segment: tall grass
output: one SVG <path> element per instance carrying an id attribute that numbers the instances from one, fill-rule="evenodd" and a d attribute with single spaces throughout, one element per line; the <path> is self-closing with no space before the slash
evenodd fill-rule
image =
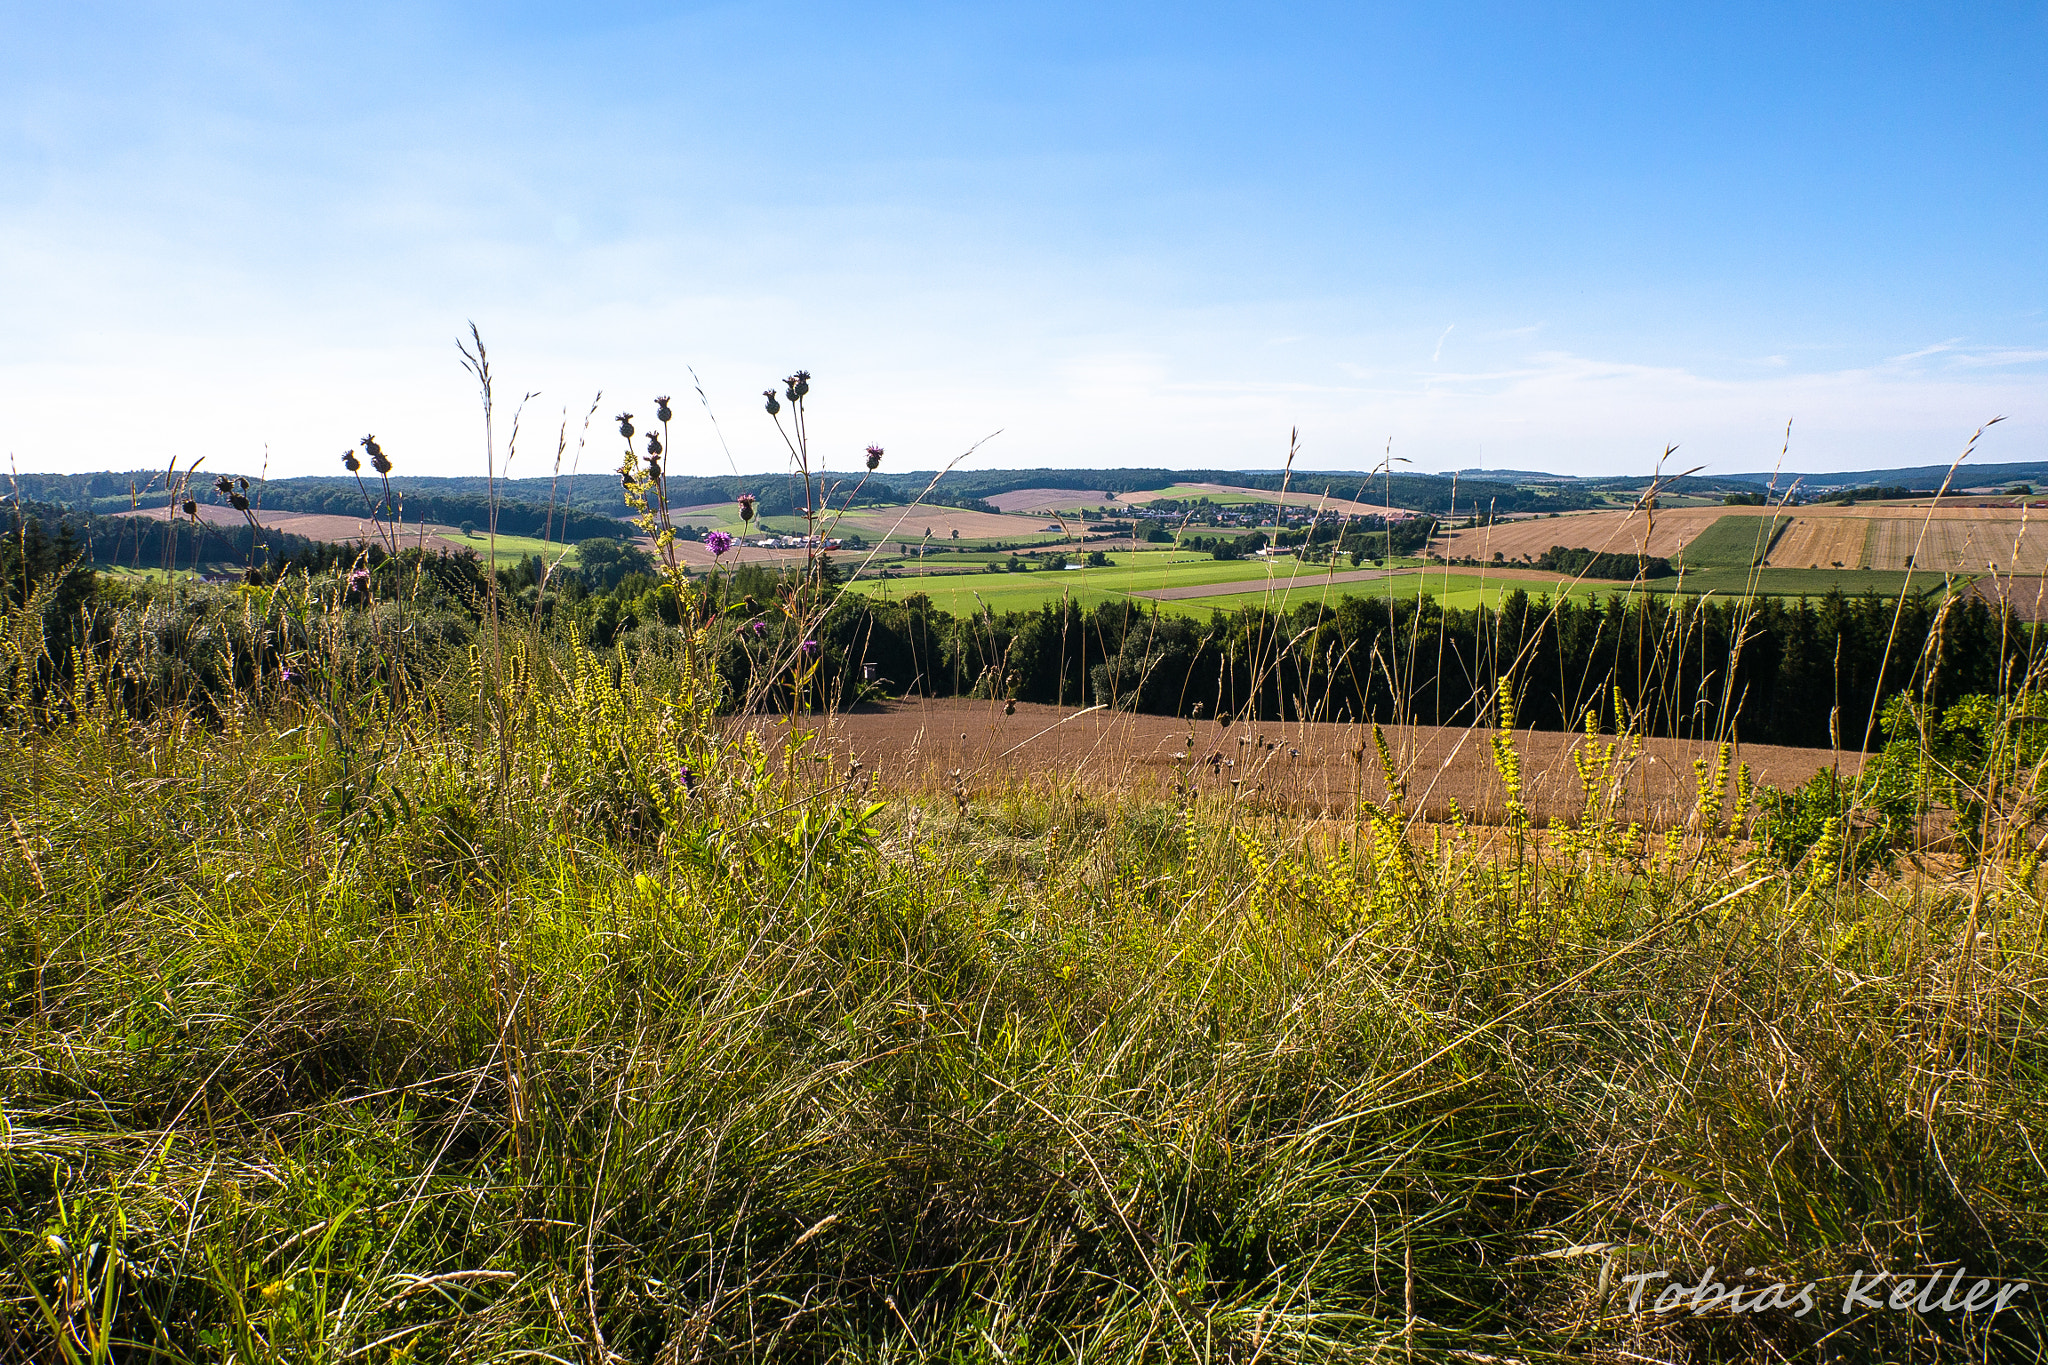
<path id="1" fill-rule="evenodd" d="M 303 677 L 226 686 L 203 712 L 180 693 L 151 709 L 89 666 L 0 726 L 0 903 L 6 908 L 0 1358 L 127 1361 L 1406 1360 L 2039 1359 L 2048 1335 L 2040 1288 L 1997 1313 L 1837 1312 L 1850 1276 L 1956 1270 L 2013 1283 L 2048 1265 L 2048 936 L 2032 836 L 2038 752 L 1972 767 L 1953 749 L 1911 779 L 1934 802 L 1996 770 L 1982 839 L 1885 869 L 1846 856 L 1860 814 L 1831 814 L 1789 860 L 1758 844 L 1756 795 L 1709 749 L 1686 827 L 1647 831 L 1627 818 L 1631 718 L 1577 750 L 1584 811 L 1544 830 L 1522 808 L 1512 682 L 1473 704 L 1509 799 L 1498 827 L 1419 822 L 1396 735 L 1372 734 L 1386 796 L 1347 822 L 1298 821 L 1192 784 L 1154 804 L 1023 782 L 934 802 L 885 790 L 814 743 L 802 711 L 743 725 L 710 661 L 737 617 L 691 614 L 670 648 L 598 655 L 533 623 L 409 658 L 401 687 L 343 595 L 295 597 L 289 584 L 248 593 L 250 621 L 288 630 Z M 1629 1299 L 1629 1274 L 1818 1285 L 1817 1312 L 1659 1311 Z M 813 625 L 827 597 L 814 574 L 769 609 Z M 810 666 L 796 644 L 763 674 L 800 693 Z M 2018 737 L 2033 714 L 2017 707 L 1989 723 Z"/>

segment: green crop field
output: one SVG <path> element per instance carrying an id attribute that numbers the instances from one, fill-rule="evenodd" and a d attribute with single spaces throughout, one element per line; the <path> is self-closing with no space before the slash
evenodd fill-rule
<path id="1" fill-rule="evenodd" d="M 1771 546 L 1793 519 L 1788 516 L 1771 517 L 1731 514 L 1719 518 L 1687 544 L 1679 557 L 1688 567 L 1708 569 L 1723 568 L 1746 569 L 1766 557 Z"/>

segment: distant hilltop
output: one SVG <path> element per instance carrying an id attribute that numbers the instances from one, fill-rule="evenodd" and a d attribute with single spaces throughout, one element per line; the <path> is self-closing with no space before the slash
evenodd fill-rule
<path id="1" fill-rule="evenodd" d="M 1950 476 L 1951 464 L 1825 473 L 1784 471 L 1730 474 L 1720 478 L 1775 487 L 1781 492 L 1797 482 L 1803 492 L 1879 486 L 1899 486 L 1930 490 L 1939 489 Z M 1951 492 L 1985 489 L 2001 489 L 2017 483 L 2035 484 L 2048 483 L 2048 461 L 1955 466 Z"/>
<path id="2" fill-rule="evenodd" d="M 1581 477 L 1538 471 L 1474 467 L 1447 471 L 1445 476 L 1455 476 L 1461 479 L 1483 479 L 1565 483 L 1579 481 Z"/>

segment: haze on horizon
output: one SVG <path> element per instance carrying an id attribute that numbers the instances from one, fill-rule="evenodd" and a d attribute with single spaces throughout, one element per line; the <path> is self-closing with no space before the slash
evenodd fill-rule
<path id="1" fill-rule="evenodd" d="M 1771 468 L 1792 418 L 1791 469 L 1945 463 L 1985 418 L 2007 416 L 1979 450 L 1984 462 L 2048 459 L 2048 185 L 2048 11 L 1987 6 L 1830 12 L 1757 6 L 1653 15 L 1632 7 L 1264 7 L 610 5 L 601 13 L 531 5 L 3 5 L 0 92 L 0 444 L 23 470 L 136 469 L 206 455 L 211 468 L 337 473 L 341 449 L 374 430 L 407 474 L 482 473 L 481 424 L 453 342 L 475 319 L 500 374 L 501 420 L 533 389 L 514 476 L 548 471 L 558 423 L 606 391 L 584 472 L 616 461 L 610 413 L 677 396 L 676 472 L 780 469 L 785 461 L 758 392 L 797 366 L 814 372 L 814 443 L 840 468 L 874 440 L 897 468 L 936 468 L 996 428 L 973 466 L 1278 466 L 1298 425 L 1304 468 L 1370 468 L 1389 444 L 1418 471 L 1474 467 L 1645 474 L 1666 443 L 1717 473 Z M 732 462 L 697 407 L 692 366 L 716 408 Z"/>

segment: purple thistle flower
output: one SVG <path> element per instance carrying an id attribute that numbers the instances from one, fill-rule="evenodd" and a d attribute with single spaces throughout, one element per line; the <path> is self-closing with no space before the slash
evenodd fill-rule
<path id="1" fill-rule="evenodd" d="M 749 623 L 754 634 L 758 638 L 764 636 L 766 631 L 766 627 L 765 622 L 757 619 Z"/>
<path id="2" fill-rule="evenodd" d="M 715 556 L 721 556 L 733 549 L 734 537 L 729 533 L 719 530 L 713 530 L 706 534 L 704 543 Z"/>
<path id="3" fill-rule="evenodd" d="M 351 590 L 367 589 L 370 578 L 370 574 L 367 568 L 356 568 L 350 572 L 348 583 Z"/>
<path id="4" fill-rule="evenodd" d="M 816 639 L 806 639 L 799 645 L 799 653 L 806 658 L 814 657 L 819 653 L 820 647 Z"/>
<path id="5" fill-rule="evenodd" d="M 298 681 L 301 675 L 288 665 L 280 665 L 280 681 L 288 685 Z"/>
<path id="6" fill-rule="evenodd" d="M 684 766 L 681 770 L 681 781 L 686 792 L 693 792 L 696 785 L 696 776 L 690 767 Z"/>

